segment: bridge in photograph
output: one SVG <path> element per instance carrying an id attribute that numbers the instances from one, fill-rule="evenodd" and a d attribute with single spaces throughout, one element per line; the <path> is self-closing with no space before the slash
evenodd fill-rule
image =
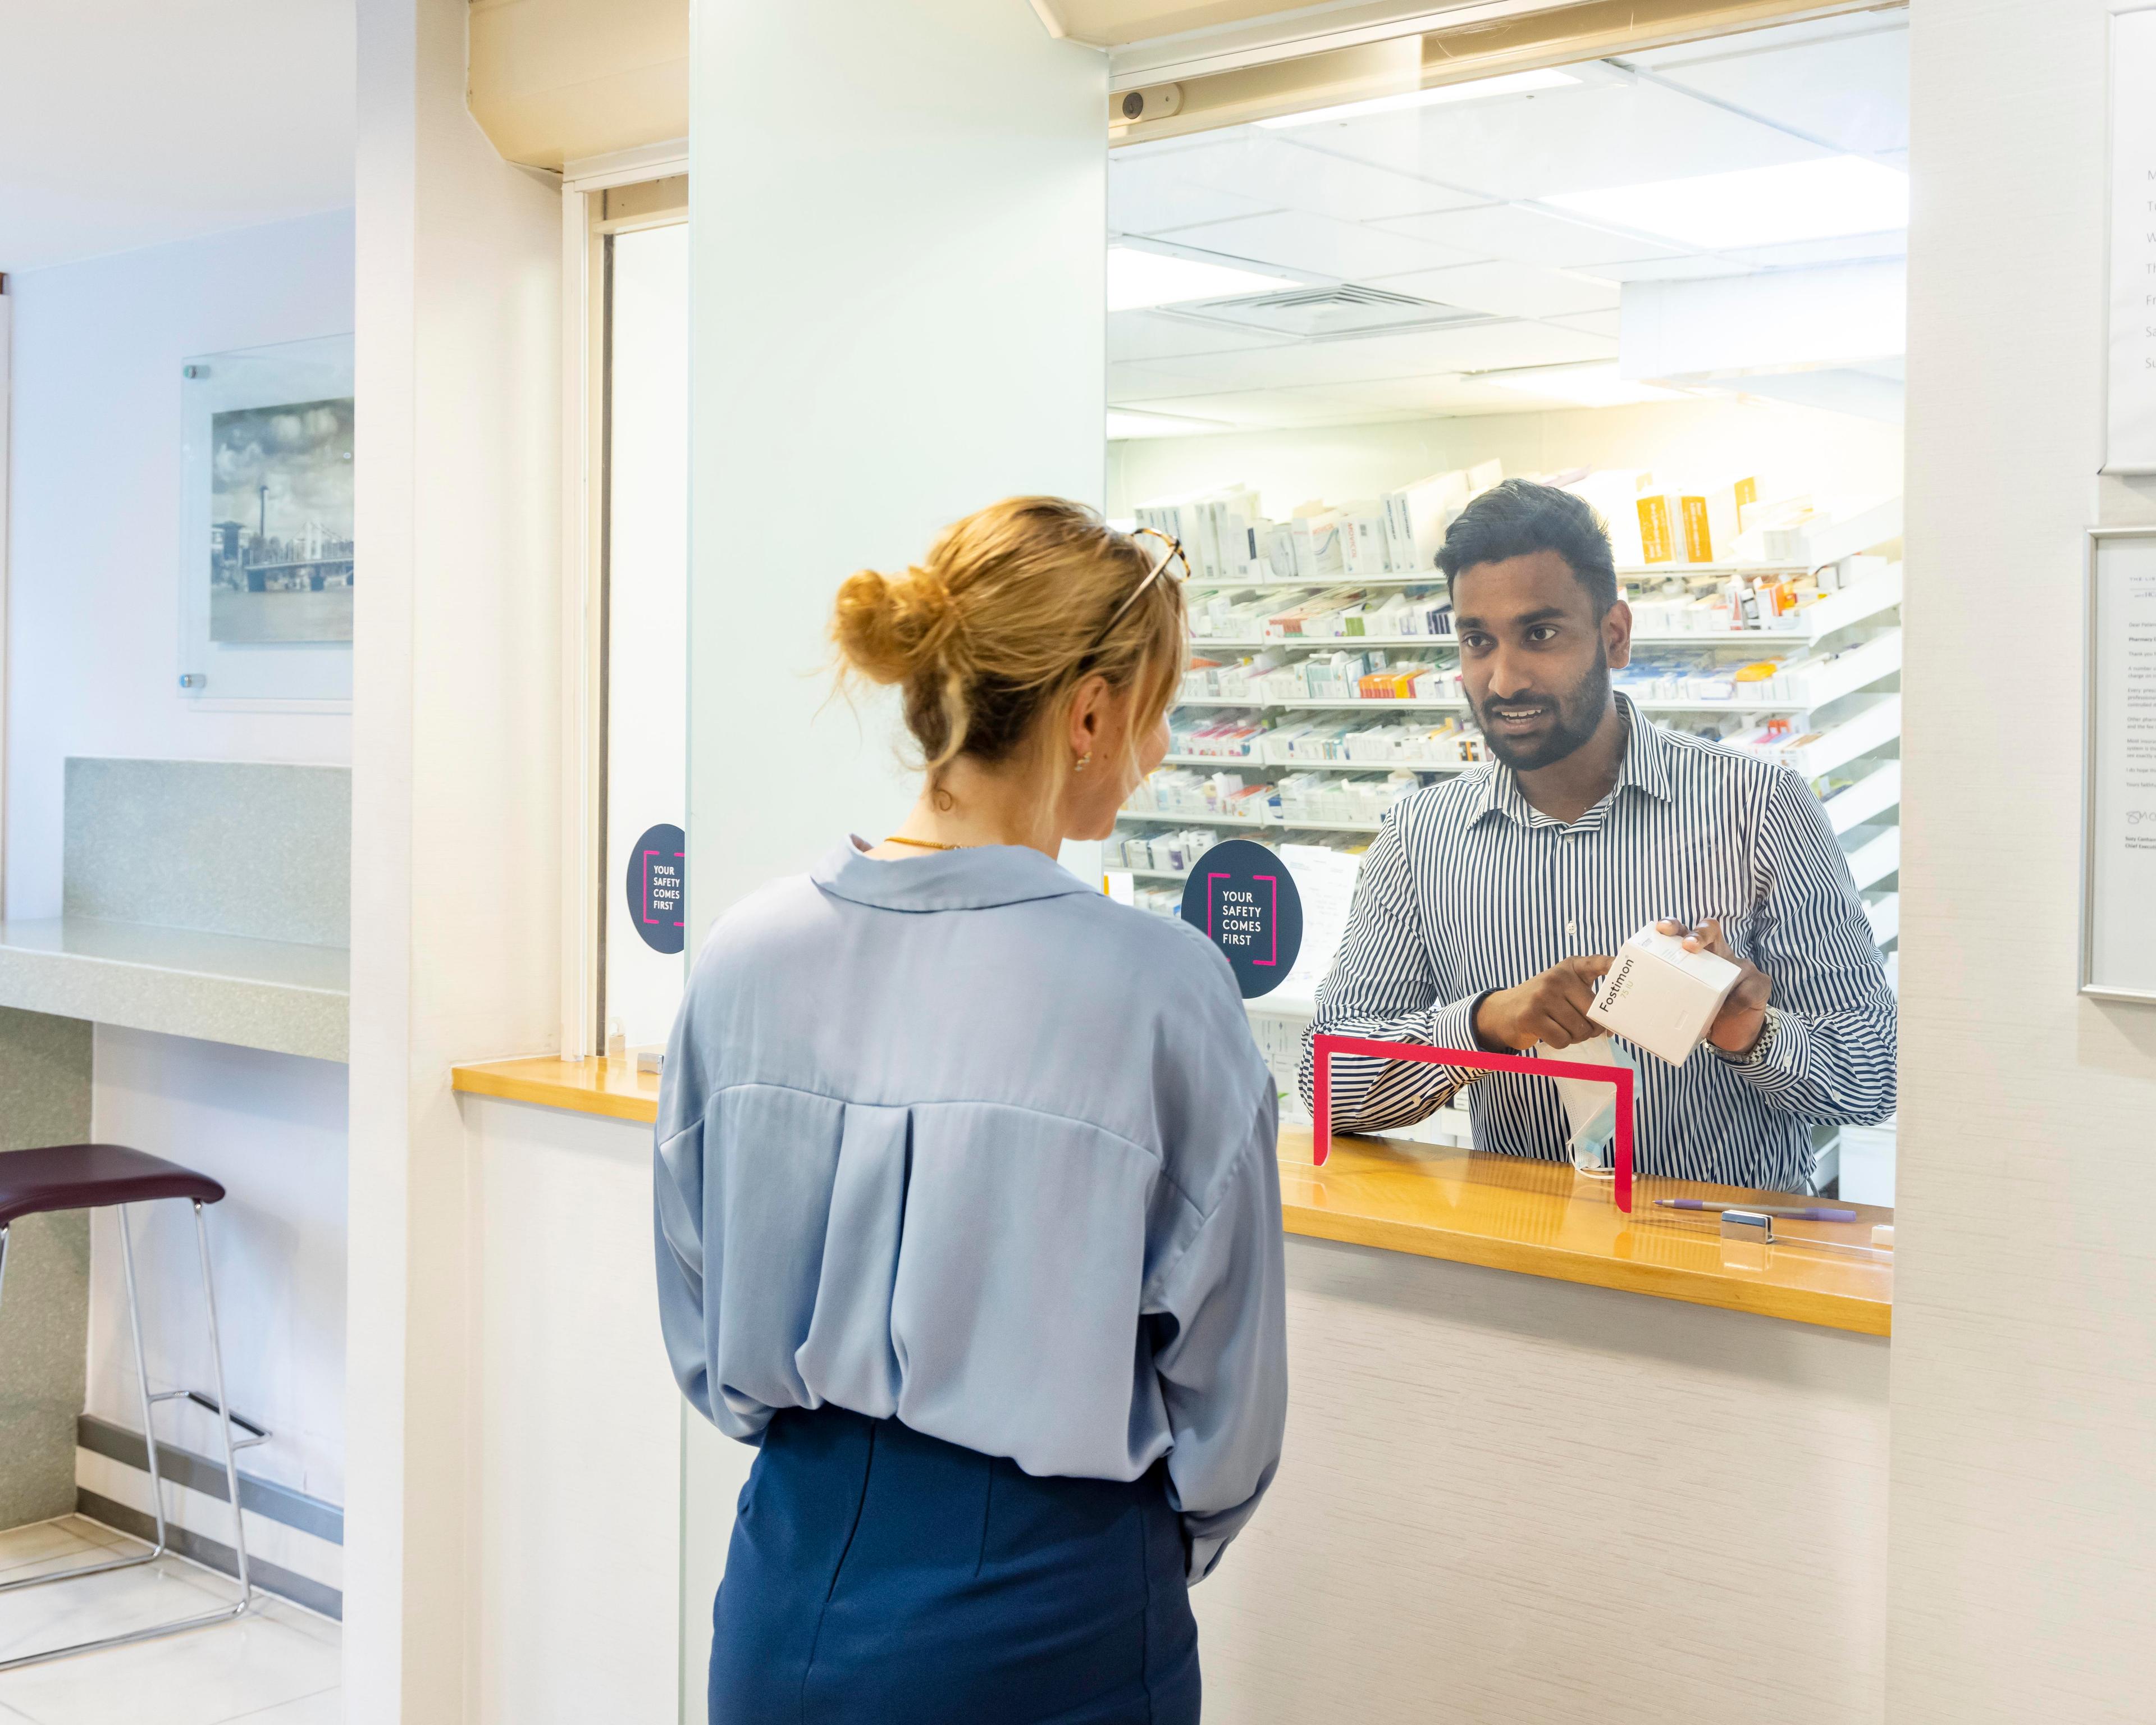
<path id="1" fill-rule="evenodd" d="M 246 565 L 244 571 L 247 591 L 258 593 L 302 588 L 319 591 L 328 586 L 349 586 L 352 583 L 354 557 L 348 552 L 341 556 L 309 560 Z"/>

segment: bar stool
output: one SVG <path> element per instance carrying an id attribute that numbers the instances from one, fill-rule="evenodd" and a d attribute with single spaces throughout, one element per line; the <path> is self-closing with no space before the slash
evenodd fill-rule
<path id="1" fill-rule="evenodd" d="M 0 1672 L 60 1657 L 149 1640 L 244 1616 L 254 1604 L 236 1466 L 236 1450 L 267 1435 L 260 1428 L 229 1413 L 203 1209 L 226 1195 L 219 1183 L 177 1164 L 118 1144 L 85 1143 L 0 1153 L 0 1301 L 4 1301 L 8 1230 L 15 1219 L 39 1213 L 116 1207 L 157 1538 L 153 1548 L 143 1554 L 13 1581 L 0 1581 L 0 1594 L 151 1563 L 166 1553 L 168 1544 L 157 1442 L 151 1415 L 155 1402 L 188 1399 L 220 1415 L 240 1597 L 236 1604 L 152 1626 L 0 1661 Z M 126 1206 L 166 1199 L 185 1199 L 192 1204 L 215 1378 L 216 1401 L 187 1389 L 152 1395 L 149 1389 Z M 240 1423 L 253 1435 L 247 1442 L 234 1444 L 233 1425 Z"/>

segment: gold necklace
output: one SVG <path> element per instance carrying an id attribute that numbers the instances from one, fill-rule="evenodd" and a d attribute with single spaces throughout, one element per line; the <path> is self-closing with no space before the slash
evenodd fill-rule
<path id="1" fill-rule="evenodd" d="M 887 844 L 894 843 L 921 849 L 938 851 L 951 851 L 967 847 L 957 845 L 947 844 L 894 834 L 887 836 L 884 842 Z"/>

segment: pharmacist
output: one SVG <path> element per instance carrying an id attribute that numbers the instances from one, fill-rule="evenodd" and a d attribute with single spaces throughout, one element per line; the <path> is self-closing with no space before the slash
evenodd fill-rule
<path id="1" fill-rule="evenodd" d="M 1452 524 L 1437 561 L 1450 582 L 1465 690 L 1494 762 L 1395 804 L 1363 862 L 1346 936 L 1317 999 L 1312 1032 L 1495 1051 L 1562 1047 L 1603 1034 L 1584 1013 L 1613 952 L 1645 922 L 1668 921 L 1741 966 L 1743 976 L 1702 1045 L 1681 1067 L 1640 1052 L 1635 1152 L 1641 1173 L 1786 1192 L 1811 1189 L 1814 1123 L 1881 1122 L 1895 1110 L 1896 1002 L 1856 887 L 1818 800 L 1795 773 L 1767 758 L 1652 724 L 1612 685 L 1611 671 L 1629 663 L 1630 610 L 1620 598 L 1609 542 L 1593 510 L 1569 492 L 1513 479 L 1478 496 Z M 1421 1120 L 1466 1088 L 1478 1148 L 1516 1156 L 1566 1160 L 1568 1132 L 1556 1085 L 1522 1075 L 1335 1056 L 1332 1093 L 1336 1130 L 1377 1132 Z M 1313 1075 L 1306 1045 L 1301 1086 L 1308 1101 Z"/>

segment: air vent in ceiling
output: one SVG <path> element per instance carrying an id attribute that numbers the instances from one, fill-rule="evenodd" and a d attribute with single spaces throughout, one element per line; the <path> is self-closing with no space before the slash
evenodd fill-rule
<path id="1" fill-rule="evenodd" d="M 1308 339 L 1353 336 L 1489 321 L 1486 315 L 1368 286 L 1342 284 L 1179 305 L 1172 309 L 1178 315 Z"/>

